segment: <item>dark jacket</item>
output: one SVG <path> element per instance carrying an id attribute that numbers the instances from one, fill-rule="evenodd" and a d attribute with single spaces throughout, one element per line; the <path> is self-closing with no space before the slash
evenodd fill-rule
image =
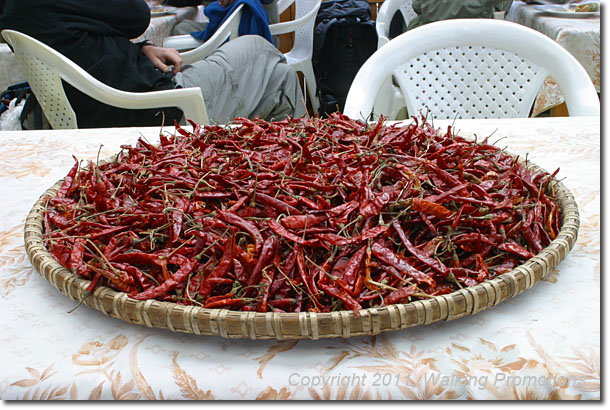
<path id="1" fill-rule="evenodd" d="M 150 22 L 150 11 L 144 0 L 1 0 L 0 29 L 13 29 L 29 35 L 43 42 L 61 53 L 89 72 L 92 76 L 110 86 L 124 91 L 141 92 L 176 88 L 172 76 L 159 71 L 141 51 L 141 46 L 130 41 L 144 33 Z M 160 125 L 162 120 L 159 109 L 139 110 L 126 110 L 108 106 L 92 99 L 65 83 L 66 93 L 77 116 L 79 128 L 96 127 Z M 181 118 L 181 112 L 175 108 L 165 109 L 165 124 L 172 124 L 173 120 Z"/>

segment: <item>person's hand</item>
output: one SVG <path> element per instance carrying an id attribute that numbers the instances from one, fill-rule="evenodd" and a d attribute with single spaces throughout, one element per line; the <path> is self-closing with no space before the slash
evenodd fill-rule
<path id="1" fill-rule="evenodd" d="M 153 64 L 156 67 L 165 73 L 170 73 L 170 66 L 173 65 L 174 69 L 173 71 L 174 75 L 180 71 L 183 65 L 183 61 L 179 54 L 175 49 L 165 48 L 149 45 L 142 46 L 142 51 L 149 59 Z"/>
<path id="2" fill-rule="evenodd" d="M 226 8 L 232 4 L 235 0 L 218 0 L 219 4 L 224 8 Z"/>

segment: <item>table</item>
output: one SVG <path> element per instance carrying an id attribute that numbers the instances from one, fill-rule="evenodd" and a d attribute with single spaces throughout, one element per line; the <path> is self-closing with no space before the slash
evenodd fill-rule
<path id="1" fill-rule="evenodd" d="M 600 18 L 567 18 L 550 16 L 535 9 L 535 5 L 529 5 L 519 0 L 514 0 L 505 19 L 534 29 L 548 36 L 560 44 L 580 62 L 586 70 L 599 93 L 601 89 L 601 81 L 600 30 Z M 546 110 L 562 104 L 564 100 L 556 83 L 552 79 L 547 78 L 536 100 L 533 114 L 537 115 Z"/>
<path id="2" fill-rule="evenodd" d="M 200 15 L 198 7 L 179 7 L 173 12 L 167 15 L 161 16 L 151 17 L 151 23 L 145 32 L 139 37 L 132 41 L 137 41 L 148 40 L 154 45 L 162 47 L 163 39 L 171 34 L 171 31 L 176 24 L 188 19 L 195 19 Z"/>
<path id="3" fill-rule="evenodd" d="M 578 202 L 582 219 L 578 242 L 565 260 L 544 280 L 522 294 L 473 316 L 378 335 L 348 339 L 273 341 L 227 340 L 219 337 L 190 335 L 132 325 L 83 306 L 68 314 L 76 304 L 57 291 L 31 267 L 24 250 L 22 223 L 40 194 L 68 172 L 73 163 L 72 153 L 80 159 L 102 158 L 117 152 L 121 144 L 134 143 L 141 134 L 150 141 L 158 140 L 159 128 L 0 132 L 0 194 L 4 201 L 0 213 L 0 311 L 4 312 L 0 327 L 0 362 L 3 366 L 0 396 L 3 400 L 40 398 L 85 399 L 510 399 L 600 399 L 600 117 L 570 117 L 491 120 L 457 120 L 455 126 L 463 136 L 488 137 L 520 155 L 551 171 L 561 166 L 559 174 Z M 453 121 L 435 121 L 435 125 L 444 128 Z"/>

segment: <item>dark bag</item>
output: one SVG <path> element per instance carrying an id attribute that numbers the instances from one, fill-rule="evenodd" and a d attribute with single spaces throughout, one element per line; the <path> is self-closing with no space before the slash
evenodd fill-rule
<path id="1" fill-rule="evenodd" d="M 324 116 L 336 111 L 342 111 L 344 107 L 346 98 L 353 79 L 362 65 L 377 49 L 377 35 L 374 22 L 371 18 L 370 4 L 365 0 L 329 0 L 321 4 L 316 19 L 312 60 L 320 103 L 320 115 Z"/>
<path id="2" fill-rule="evenodd" d="M 0 128 L 17 129 L 21 128 L 22 130 L 35 129 L 43 129 L 46 119 L 28 83 L 24 82 L 18 84 L 12 85 L 0 94 Z M 23 100 L 24 104 L 20 105 Z"/>
<path id="3" fill-rule="evenodd" d="M 16 99 L 16 103 L 18 103 L 22 100 L 27 97 L 31 90 L 28 83 L 24 82 L 25 83 L 21 83 L 9 86 L 6 90 L 0 93 L 0 114 L 4 113 L 8 109 L 10 104 L 13 99 Z"/>

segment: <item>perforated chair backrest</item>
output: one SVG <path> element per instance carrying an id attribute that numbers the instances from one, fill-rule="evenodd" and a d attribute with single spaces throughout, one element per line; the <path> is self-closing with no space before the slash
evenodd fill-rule
<path id="1" fill-rule="evenodd" d="M 136 93 L 118 90 L 107 85 L 96 79 L 72 61 L 45 44 L 25 34 L 12 30 L 3 30 L 2 35 L 11 46 L 38 101 L 52 128 L 56 129 L 77 128 L 77 118 L 65 94 L 61 80 L 66 81 L 80 91 L 99 101 L 112 106 L 128 109 L 144 109 L 176 106 L 182 110 L 185 117 L 202 124 L 208 124 L 209 121 L 200 88 L 185 88 L 169 90 Z"/>
<path id="2" fill-rule="evenodd" d="M 390 39 L 390 26 L 393 19 L 397 12 L 399 12 L 402 18 L 403 26 L 406 30 L 410 21 L 417 16 L 412 7 L 413 0 L 385 0 L 379 9 L 376 19 L 376 29 L 378 36 L 378 48 L 387 43 Z"/>
<path id="3" fill-rule="evenodd" d="M 366 118 L 370 113 L 379 88 L 386 78 L 393 74 L 405 97 L 407 109 L 410 115 L 428 111 L 434 118 L 512 118 L 528 116 L 537 92 L 548 74 L 557 82 L 565 99 L 569 114 L 573 116 L 599 115 L 600 110 L 598 97 L 592 82 L 581 64 L 567 51 L 548 37 L 524 26 L 505 21 L 486 19 L 456 19 L 427 24 L 398 36 L 374 53 L 361 68 L 355 78 L 348 94 L 344 113 L 355 118 Z"/>
<path id="4" fill-rule="evenodd" d="M 298 60 L 311 59 L 313 52 L 313 35 L 316 16 L 322 0 L 280 0 L 278 3 L 278 9 L 281 14 L 284 11 L 294 3 L 295 7 L 295 15 L 294 19 L 286 22 L 277 23 L 270 26 L 272 35 L 294 32 L 294 41 L 292 49 L 287 54 L 293 58 Z"/>
<path id="5" fill-rule="evenodd" d="M 302 18 L 308 18 L 307 23 L 302 26 L 295 31 L 294 48 L 305 50 L 308 50 L 308 58 L 311 58 L 313 53 L 313 34 L 315 22 L 315 17 L 321 3 L 321 0 L 295 0 L 295 4 L 296 8 L 295 13 L 295 20 L 298 20 Z"/>
<path id="6" fill-rule="evenodd" d="M 45 57 L 46 53 L 35 42 L 31 42 L 24 38 L 7 31 L 2 31 L 3 36 L 12 47 L 15 55 L 34 94 L 52 128 L 57 129 L 70 129 L 77 128 L 76 116 L 65 94 L 61 78 L 57 70 L 50 65 Z M 54 60 L 54 56 L 48 56 Z"/>

